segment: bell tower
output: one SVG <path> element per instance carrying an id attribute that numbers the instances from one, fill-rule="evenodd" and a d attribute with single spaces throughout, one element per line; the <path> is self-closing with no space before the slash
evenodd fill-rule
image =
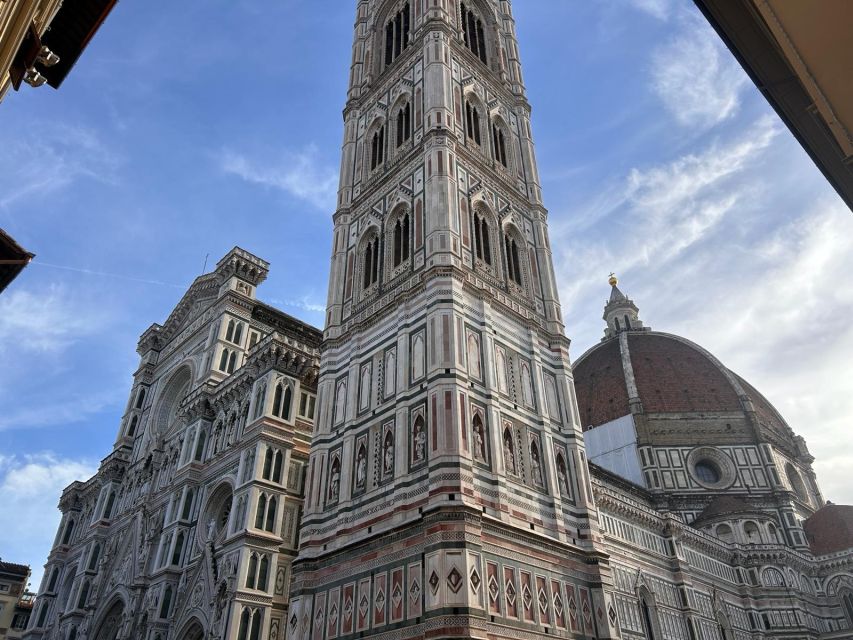
<path id="1" fill-rule="evenodd" d="M 319 390 L 320 408 L 312 444 L 298 559 L 294 562 L 287 638 L 314 640 L 354 637 L 513 638 L 579 637 L 618 638 L 607 557 L 602 551 L 556 284 L 511 6 L 509 0 L 359 0 L 348 94 Z"/>

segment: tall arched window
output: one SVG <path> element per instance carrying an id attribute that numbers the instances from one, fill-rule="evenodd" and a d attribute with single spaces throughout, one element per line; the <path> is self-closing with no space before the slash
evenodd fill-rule
<path id="1" fill-rule="evenodd" d="M 506 149 L 506 142 L 504 133 L 502 128 L 493 123 L 492 128 L 492 135 L 495 159 L 504 167 L 508 167 L 508 163 Z"/>
<path id="2" fill-rule="evenodd" d="M 484 216 L 479 213 L 475 213 L 473 217 L 474 221 L 474 240 L 476 257 L 484 261 L 486 264 L 491 265 L 492 261 L 490 241 L 490 230 L 489 225 Z"/>
<path id="3" fill-rule="evenodd" d="M 411 103 L 407 102 L 405 105 L 400 107 L 397 113 L 396 120 L 396 147 L 399 148 L 402 144 L 410 139 L 412 130 L 411 123 Z"/>
<path id="4" fill-rule="evenodd" d="M 192 488 L 188 489 L 184 499 L 182 514 L 182 520 L 189 520 L 190 516 L 191 516 L 194 496 L 194 492 Z"/>
<path id="5" fill-rule="evenodd" d="M 848 626 L 853 627 L 853 593 L 846 592 L 842 594 L 841 601 L 845 614 L 848 620 Z"/>
<path id="6" fill-rule="evenodd" d="M 273 482 L 277 483 L 281 483 L 282 474 L 283 456 L 281 451 L 276 451 L 274 461 L 273 471 L 272 478 Z"/>
<path id="7" fill-rule="evenodd" d="M 138 409 L 142 407 L 145 397 L 145 389 L 141 388 L 137 396 L 136 406 L 134 407 Z"/>
<path id="8" fill-rule="evenodd" d="M 385 131 L 386 127 L 382 124 L 373 134 L 371 141 L 370 167 L 372 171 L 384 163 L 385 155 Z"/>
<path id="9" fill-rule="evenodd" d="M 389 65 L 409 46 L 409 40 L 411 20 L 410 6 L 408 2 L 392 17 L 391 17 L 386 25 L 385 36 L 385 66 Z"/>
<path id="10" fill-rule="evenodd" d="M 261 622 L 262 614 L 260 610 L 255 610 L 255 611 L 252 617 L 252 623 L 250 636 L 249 640 L 260 640 Z"/>
<path id="11" fill-rule="evenodd" d="M 646 599 L 645 596 L 641 596 L 640 602 L 643 620 L 643 625 L 646 631 L 646 638 L 649 640 L 656 640 L 655 632 L 656 628 L 653 622 L 653 612 Z"/>
<path id="12" fill-rule="evenodd" d="M 172 586 L 167 586 L 164 592 L 163 601 L 162 599 L 159 615 L 160 619 L 165 619 L 169 617 L 171 607 L 172 593 Z"/>
<path id="13" fill-rule="evenodd" d="M 267 555 L 263 555 L 260 561 L 258 570 L 257 589 L 261 591 L 267 591 L 267 586 L 269 570 L 269 559 Z"/>
<path id="14" fill-rule="evenodd" d="M 271 476 L 274 453 L 272 447 L 267 447 L 266 452 L 264 458 L 264 462 L 262 474 L 263 479 L 269 480 Z"/>
<path id="15" fill-rule="evenodd" d="M 69 544 L 73 533 L 75 522 L 73 518 L 69 519 L 64 532 L 61 544 L 65 545 Z"/>
<path id="16" fill-rule="evenodd" d="M 110 492 L 106 501 L 103 513 L 103 518 L 108 519 L 112 517 L 112 513 L 116 497 L 115 491 L 110 491 Z"/>
<path id="17" fill-rule="evenodd" d="M 396 220 L 394 227 L 393 238 L 393 259 L 394 267 L 397 267 L 409 258 L 410 252 L 410 217 L 408 211 Z"/>
<path id="18" fill-rule="evenodd" d="M 244 326 L 242 322 L 236 325 L 233 338 L 233 342 L 239 345 L 242 341 L 243 326 Z"/>
<path id="19" fill-rule="evenodd" d="M 228 322 L 225 339 L 230 342 L 234 342 L 234 336 L 236 323 L 233 319 Z"/>
<path id="20" fill-rule="evenodd" d="M 52 593 L 55 591 L 57 583 L 59 576 L 59 568 L 54 568 L 51 574 L 50 580 L 47 589 L 47 593 Z"/>
<path id="21" fill-rule="evenodd" d="M 506 256 L 506 268 L 508 280 L 515 282 L 519 287 L 523 285 L 522 275 L 518 245 L 514 237 L 508 233 L 504 233 L 504 245 Z"/>
<path id="22" fill-rule="evenodd" d="M 253 418 L 257 418 L 263 413 L 264 409 L 264 403 L 266 392 L 266 384 L 263 384 L 258 387 L 255 397 L 255 403 L 254 407 Z"/>
<path id="23" fill-rule="evenodd" d="M 194 458 L 195 461 L 202 461 L 204 453 L 206 441 L 206 432 L 202 430 L 199 434 L 196 446 Z"/>
<path id="24" fill-rule="evenodd" d="M 486 65 L 488 61 L 487 58 L 485 36 L 482 20 L 471 10 L 465 4 L 461 4 L 461 11 L 462 27 L 465 45 Z"/>
<path id="25" fill-rule="evenodd" d="M 131 420 L 130 424 L 127 431 L 127 436 L 132 438 L 135 434 L 138 422 L 138 416 L 134 415 Z"/>
<path id="26" fill-rule="evenodd" d="M 251 589 L 255 589 L 256 585 L 256 578 L 258 562 L 258 557 L 256 553 L 251 553 L 250 556 L 247 569 L 246 588 Z"/>
<path id="27" fill-rule="evenodd" d="M 257 506 L 255 524 L 255 529 L 263 530 L 266 512 L 267 500 L 266 496 L 263 494 L 261 494 L 258 499 Z"/>
<path id="28" fill-rule="evenodd" d="M 171 564 L 177 566 L 181 566 L 181 560 L 184 543 L 185 534 L 182 530 L 177 536 L 171 560 Z"/>
<path id="29" fill-rule="evenodd" d="M 379 238 L 377 237 L 370 240 L 365 246 L 363 258 L 363 285 L 365 289 L 378 282 L 379 268 Z"/>
<path id="30" fill-rule="evenodd" d="M 89 562 L 87 566 L 87 571 L 94 571 L 96 570 L 100 554 L 100 544 L 95 544 L 90 555 Z"/>
<path id="31" fill-rule="evenodd" d="M 236 352 L 231 352 L 229 356 L 227 372 L 228 374 L 234 373 L 236 366 L 236 356 L 237 356 Z"/>
<path id="32" fill-rule="evenodd" d="M 482 144 L 482 138 L 480 126 L 480 116 L 479 109 L 470 102 L 466 100 L 465 104 L 466 118 L 466 131 L 467 137 L 478 145 Z"/>
<path id="33" fill-rule="evenodd" d="M 268 503 L 265 527 L 265 530 L 269 532 L 274 532 L 277 503 L 276 497 L 271 497 Z"/>
<path id="34" fill-rule="evenodd" d="M 85 609 L 88 599 L 90 587 L 90 582 L 87 580 L 85 580 L 82 585 L 80 590 L 78 599 L 77 604 L 77 609 Z"/>
<path id="35" fill-rule="evenodd" d="M 238 640 L 248 640 L 248 636 L 251 616 L 249 608 L 244 608 L 241 614 L 238 635 Z"/>

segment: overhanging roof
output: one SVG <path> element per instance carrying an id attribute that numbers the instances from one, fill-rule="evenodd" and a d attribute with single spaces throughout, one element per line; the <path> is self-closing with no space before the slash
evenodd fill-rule
<path id="1" fill-rule="evenodd" d="M 0 292 L 2 292 L 33 258 L 34 254 L 26 251 L 10 236 L 0 228 Z"/>

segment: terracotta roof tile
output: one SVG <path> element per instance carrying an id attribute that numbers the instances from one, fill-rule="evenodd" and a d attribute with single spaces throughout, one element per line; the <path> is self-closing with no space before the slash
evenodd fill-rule
<path id="1" fill-rule="evenodd" d="M 581 420 L 584 429 L 595 427 L 629 414 L 627 389 L 625 383 L 618 340 L 610 340 L 587 353 L 576 365 L 574 372 L 575 385 Z"/>
<path id="2" fill-rule="evenodd" d="M 853 506 L 828 504 L 816 512 L 804 522 L 804 529 L 814 555 L 820 555 L 853 549 Z"/>

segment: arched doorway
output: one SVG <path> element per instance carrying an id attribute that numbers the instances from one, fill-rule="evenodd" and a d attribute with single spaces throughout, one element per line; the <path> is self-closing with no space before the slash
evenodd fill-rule
<path id="1" fill-rule="evenodd" d="M 124 621 L 124 616 L 125 606 L 123 601 L 117 600 L 107 611 L 103 617 L 93 637 L 96 640 L 116 640 Z"/>
<path id="2" fill-rule="evenodd" d="M 184 629 L 183 633 L 178 636 L 179 640 L 202 640 L 204 637 L 204 630 L 200 622 L 196 619 L 193 619 Z"/>

